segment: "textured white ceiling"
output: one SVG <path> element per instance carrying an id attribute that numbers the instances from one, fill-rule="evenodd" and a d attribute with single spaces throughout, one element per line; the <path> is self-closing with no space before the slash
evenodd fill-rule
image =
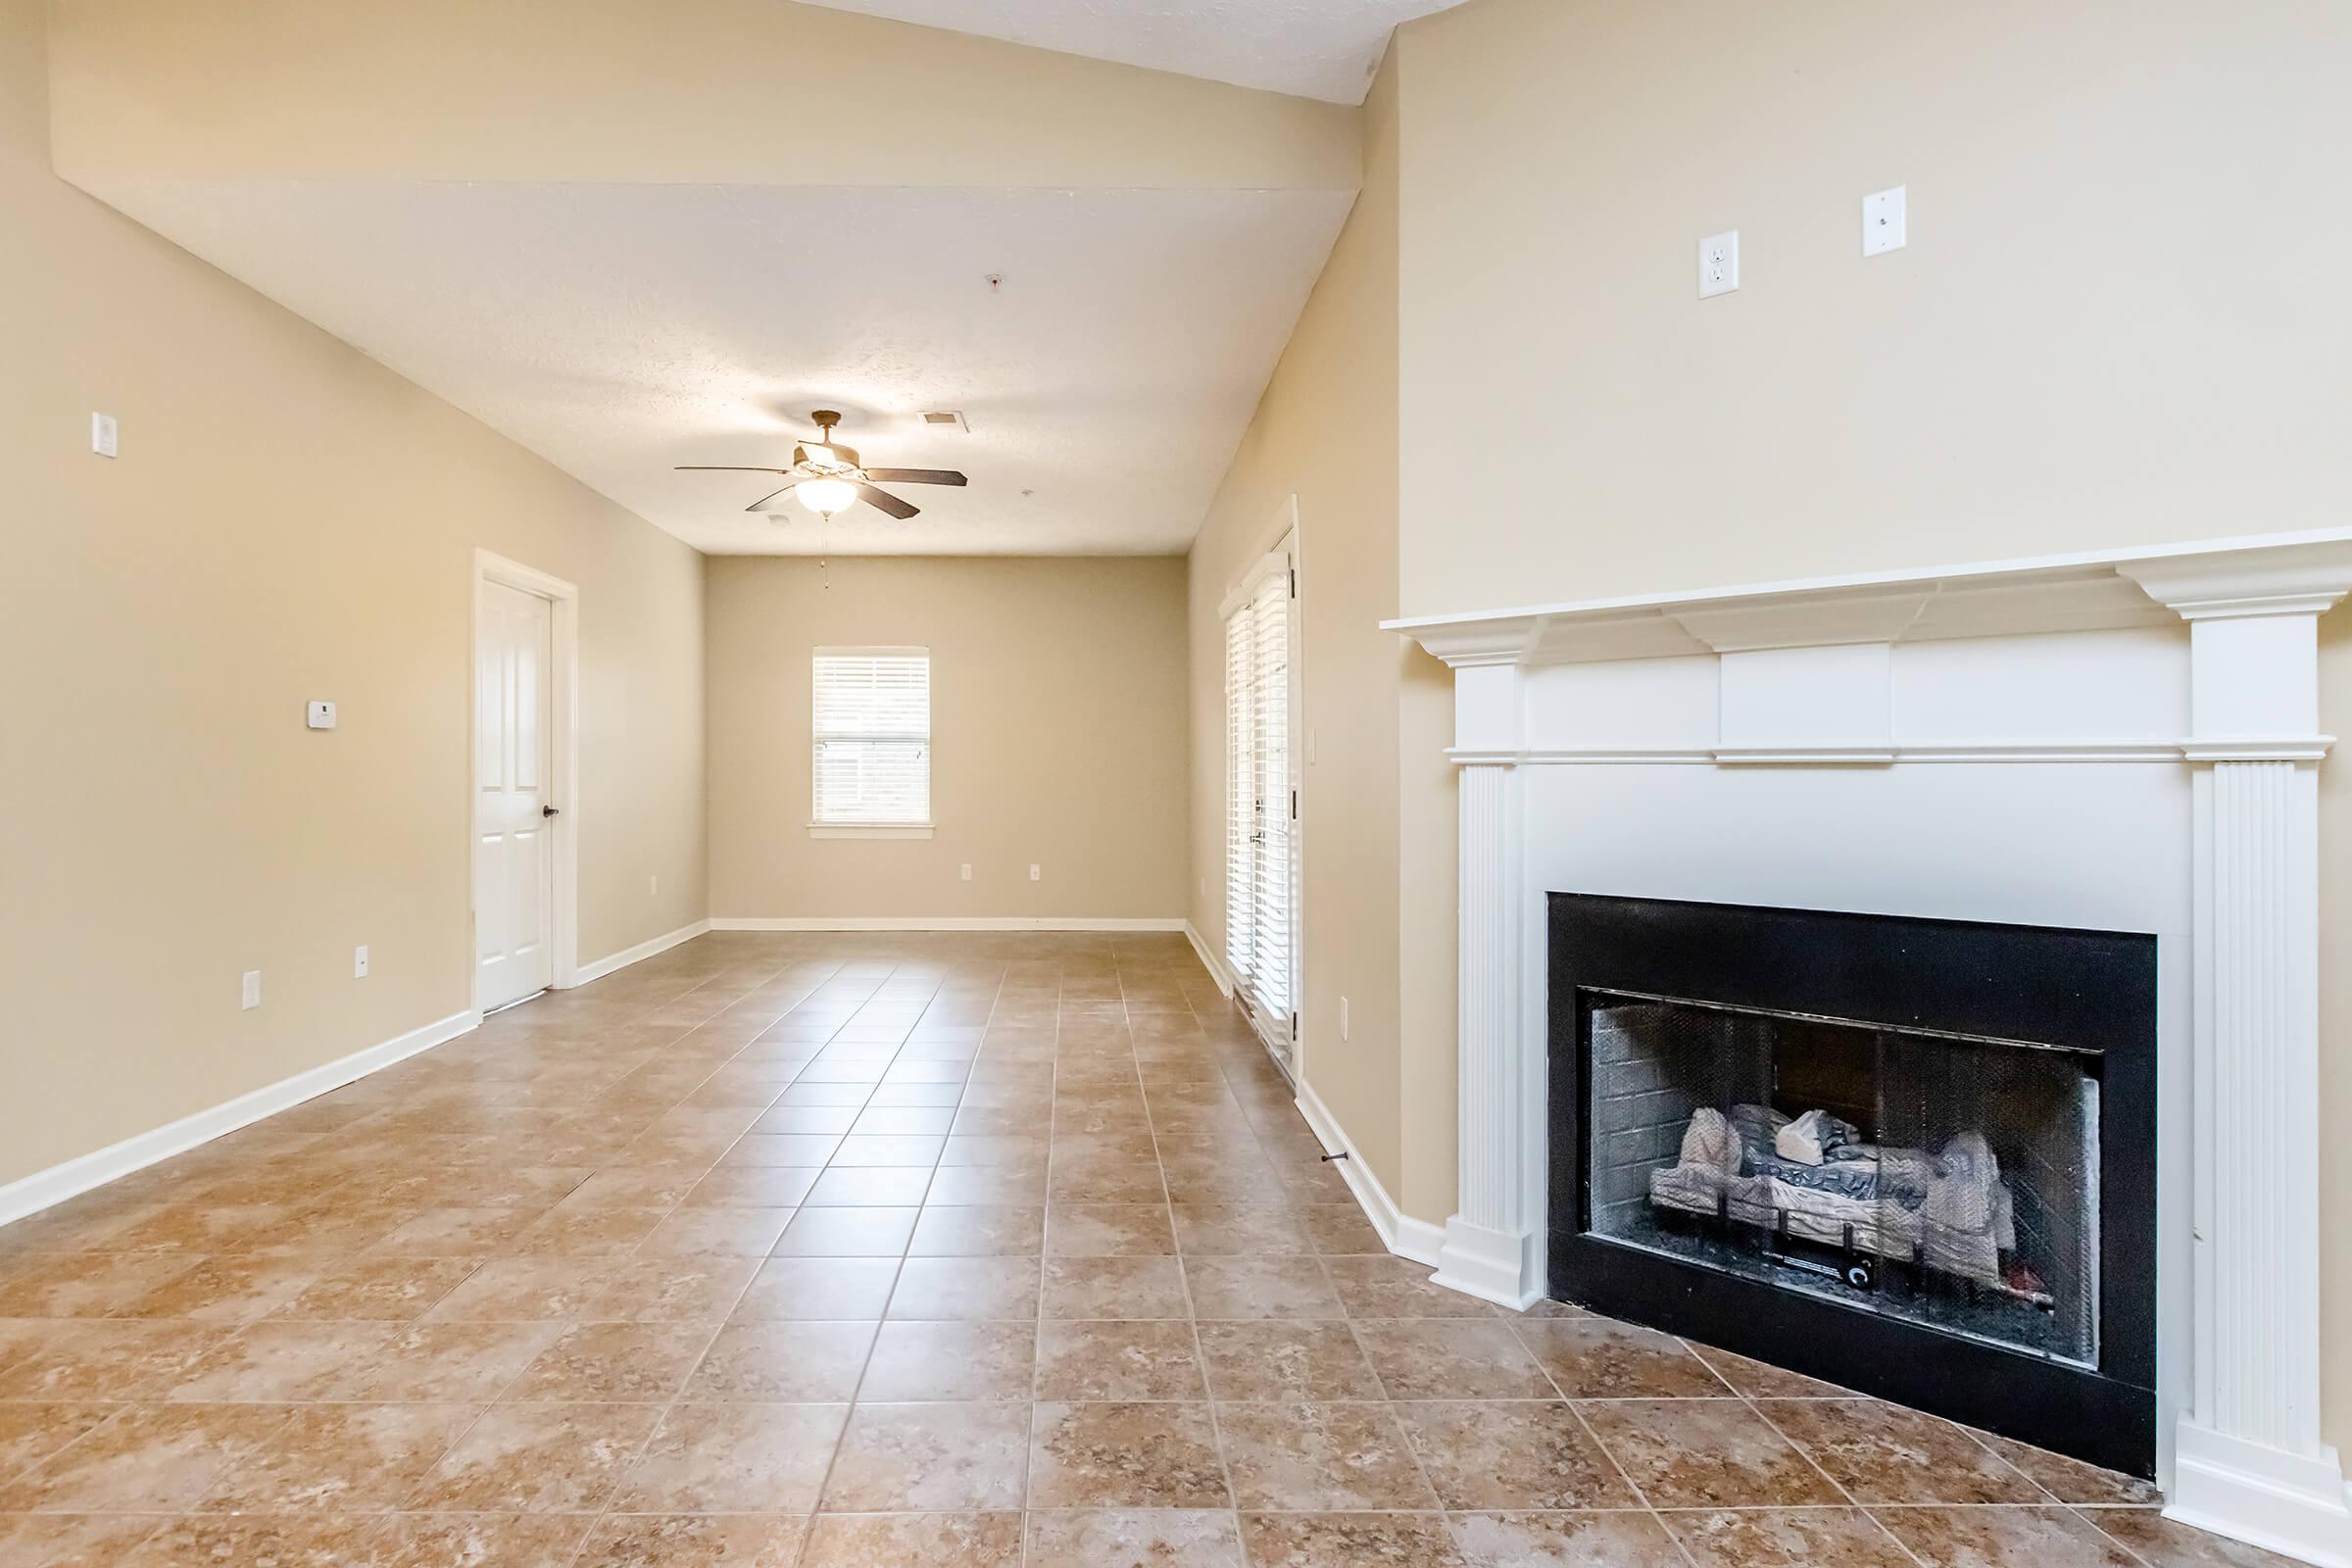
<path id="1" fill-rule="evenodd" d="M 1247 86 L 1350 104 L 1360 103 L 1392 30 L 1403 22 L 1451 8 L 1462 0 L 812 0 L 820 5 Z"/>
<path id="2" fill-rule="evenodd" d="M 1346 215 L 1346 192 L 855 190 L 760 187 L 411 184 L 274 181 L 149 184 L 104 192 L 133 217 L 371 355 L 691 544 L 710 553 L 1053 554 L 1179 552 L 1188 547 Z M 811 408 L 845 410 L 843 436 L 870 466 L 960 467 L 970 488 L 903 487 L 924 514 L 903 523 L 858 506 L 829 526 L 795 506 L 778 522 L 741 511 L 777 484 L 757 474 L 674 474 L 683 463 L 784 465 Z M 941 407 L 967 413 L 971 433 L 926 429 L 913 416 Z"/>

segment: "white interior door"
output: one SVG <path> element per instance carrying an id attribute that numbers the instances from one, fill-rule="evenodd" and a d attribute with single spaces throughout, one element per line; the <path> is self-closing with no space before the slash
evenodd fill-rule
<path id="1" fill-rule="evenodd" d="M 487 1011 L 546 989 L 553 981 L 553 821 L 558 806 L 549 797 L 553 759 L 553 606 L 549 600 L 487 578 L 481 583 L 477 634 L 474 844 L 474 899 L 477 959 L 476 1005 Z"/>

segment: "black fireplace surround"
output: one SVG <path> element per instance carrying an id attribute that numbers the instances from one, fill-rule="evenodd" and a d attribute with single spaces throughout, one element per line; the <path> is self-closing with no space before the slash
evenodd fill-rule
<path id="1" fill-rule="evenodd" d="M 1552 892 L 1549 896 L 1549 1279 L 1553 1297 L 2144 1478 L 2154 1473 L 2157 950 L 2154 936 Z"/>

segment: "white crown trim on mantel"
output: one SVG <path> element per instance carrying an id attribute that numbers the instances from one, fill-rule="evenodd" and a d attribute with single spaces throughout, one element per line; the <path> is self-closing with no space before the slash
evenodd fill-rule
<path id="1" fill-rule="evenodd" d="M 2150 895 L 2104 928 L 2161 929 L 2164 983 L 2179 1003 L 2161 1048 L 2178 1111 L 2164 1123 L 2159 1274 L 2160 1464 L 2171 1517 L 2329 1568 L 2352 1568 L 2352 1494 L 2320 1427 L 2317 771 L 2333 741 L 2319 731 L 2318 618 L 2352 589 L 2352 527 L 1389 620 L 1453 668 L 1460 794 L 1458 1203 L 1439 1250 L 1437 1282 L 1514 1307 L 1547 1294 L 1545 892 L 1583 888 L 1596 864 L 1607 891 L 1708 898 L 1729 879 L 1744 901 L 2055 923 L 2111 871 Z M 1972 769 L 1965 783 L 1913 770 L 1913 763 Z"/>
<path id="2" fill-rule="evenodd" d="M 1456 668 L 1497 664 L 1530 665 L 1768 649 L 2172 625 L 2183 619 L 2323 612 L 2344 590 L 2335 587 L 2352 556 L 2352 527 L 2123 550 L 2046 556 L 1889 572 L 1830 576 L 1394 619 L 1382 628 L 1405 634 Z"/>

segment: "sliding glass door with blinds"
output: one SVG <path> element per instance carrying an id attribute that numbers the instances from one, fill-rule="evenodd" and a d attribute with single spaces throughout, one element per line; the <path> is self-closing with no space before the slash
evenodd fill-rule
<path id="1" fill-rule="evenodd" d="M 1255 564 L 1225 603 L 1228 743 L 1227 796 L 1227 959 L 1237 979 L 1237 990 L 1270 1050 L 1288 1070 L 1295 1047 L 1299 940 L 1297 750 L 1292 742 L 1298 700 L 1297 577 L 1289 539 Z"/>

